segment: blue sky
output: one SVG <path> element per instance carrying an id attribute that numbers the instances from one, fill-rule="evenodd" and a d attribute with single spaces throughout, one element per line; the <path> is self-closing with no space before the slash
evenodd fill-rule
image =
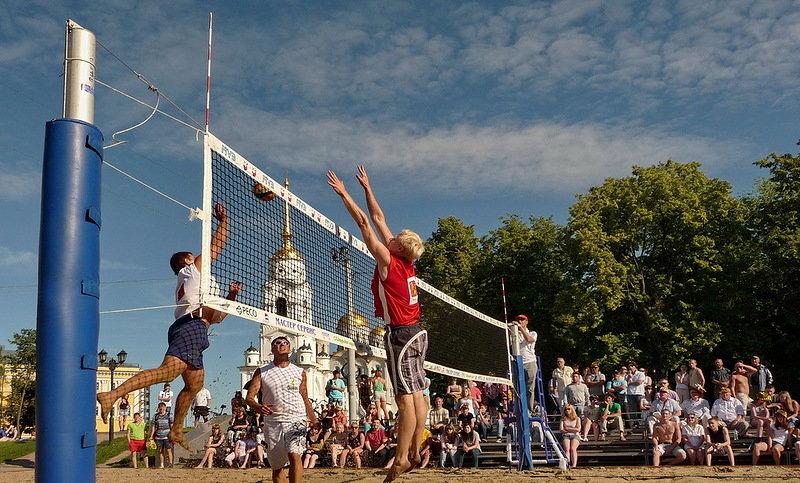
<path id="1" fill-rule="evenodd" d="M 324 172 L 332 167 L 353 185 L 354 164 L 366 163 L 393 228 L 409 227 L 429 236 L 440 217 L 456 216 L 483 234 L 499 225 L 499 218 L 508 214 L 548 216 L 565 223 L 574 196 L 612 176 L 625 176 L 633 164 L 648 165 L 667 159 L 701 162 L 709 175 L 729 180 L 738 195 L 750 190 L 761 172 L 751 164 L 771 152 L 796 152 L 800 64 L 800 10 L 796 1 L 552 2 L 338 2 L 282 1 L 238 2 L 144 1 L 66 2 L 9 0 L 0 5 L 0 188 L 5 223 L 0 235 L 0 302 L 3 306 L 0 342 L 22 328 L 35 326 L 36 279 L 42 148 L 45 121 L 60 116 L 64 20 L 70 17 L 95 33 L 102 44 L 151 81 L 195 119 L 204 120 L 207 12 L 215 14 L 211 131 L 276 179 L 288 173 L 295 193 L 349 229 L 347 216 L 324 182 Z M 102 311 L 171 304 L 174 282 L 166 261 L 173 250 L 198 250 L 200 227 L 183 208 L 103 168 Z M 202 151 L 193 131 L 159 115 L 140 129 L 121 135 L 129 143 L 106 151 L 106 160 L 190 206 L 201 206 Z M 113 354 L 124 348 L 131 361 L 150 368 L 161 362 L 171 309 L 102 315 L 100 345 Z M 230 318 L 218 328 L 207 357 L 209 387 L 220 405 L 237 383 L 235 369 L 258 328 L 250 322 Z M 112 133 L 140 122 L 150 110 L 98 85 L 96 123 L 109 141 Z M 155 96 L 100 46 L 96 78 L 149 103 Z"/>

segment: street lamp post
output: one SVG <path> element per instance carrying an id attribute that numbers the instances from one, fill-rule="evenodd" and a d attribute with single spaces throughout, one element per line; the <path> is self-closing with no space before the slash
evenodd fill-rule
<path id="1" fill-rule="evenodd" d="M 352 261 L 349 256 L 349 247 L 343 246 L 337 249 L 333 248 L 331 251 L 332 258 L 336 264 L 340 266 L 344 269 L 346 276 L 347 302 L 347 318 L 348 324 L 346 330 L 346 336 L 354 340 L 357 345 L 360 342 L 355 324 L 355 313 L 353 292 Z M 350 420 L 354 421 L 358 419 L 358 390 L 356 378 L 356 349 L 348 349 L 348 364 L 349 414 Z"/>
<path id="2" fill-rule="evenodd" d="M 98 354 L 98 359 L 101 364 L 105 364 L 108 366 L 110 373 L 110 390 L 114 390 L 114 372 L 116 368 L 124 363 L 127 357 L 127 352 L 121 350 L 117 355 L 117 359 L 112 358 L 107 360 L 108 353 L 103 348 Z M 109 416 L 108 441 L 113 440 L 114 426 L 114 408 L 113 404 Z"/>

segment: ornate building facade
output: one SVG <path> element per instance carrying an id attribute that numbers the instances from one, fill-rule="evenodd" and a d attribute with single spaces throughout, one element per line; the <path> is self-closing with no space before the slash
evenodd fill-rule
<path id="1" fill-rule="evenodd" d="M 340 370 L 346 383 L 351 370 L 348 349 L 332 347 L 326 342 L 307 336 L 291 334 L 277 327 L 261 325 L 258 346 L 254 347 L 252 343 L 244 352 L 244 365 L 238 366 L 241 388 L 249 381 L 257 368 L 272 361 L 271 342 L 275 337 L 284 336 L 290 340 L 294 351 L 291 357 L 292 362 L 306 370 L 309 397 L 317 408 L 326 399 L 325 387 L 335 368 Z M 293 246 L 289 207 L 288 202 L 284 200 L 284 225 L 281 248 L 269 258 L 268 280 L 263 285 L 264 307 L 267 311 L 312 325 L 313 317 L 312 304 L 314 291 L 307 279 L 306 262 L 301 253 Z M 367 320 L 352 310 L 339 319 L 337 332 L 363 344 L 369 341 L 381 345 L 383 328 L 374 329 L 370 334 Z M 381 358 L 369 357 L 367 351 L 358 351 L 355 360 L 355 372 L 356 378 L 362 374 L 372 375 L 375 369 L 382 369 L 385 375 L 385 363 Z M 348 387 L 348 391 L 358 391 L 355 387 Z M 345 397 L 345 404 L 349 405 L 349 397 Z M 350 299 L 349 283 L 346 291 Z"/>

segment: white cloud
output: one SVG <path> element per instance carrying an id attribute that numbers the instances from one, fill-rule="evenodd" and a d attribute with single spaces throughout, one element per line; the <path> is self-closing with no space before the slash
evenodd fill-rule
<path id="1" fill-rule="evenodd" d="M 38 254 L 34 252 L 21 250 L 14 250 L 4 246 L 0 246 L 0 267 L 31 267 L 35 268 L 38 260 Z"/>
<path id="2" fill-rule="evenodd" d="M 20 200 L 29 198 L 38 193 L 41 186 L 41 173 L 32 171 L 19 171 L 9 172 L 9 166 L 5 165 L 1 168 L 5 171 L 0 173 L 0 200 Z"/>
<path id="3" fill-rule="evenodd" d="M 686 2 L 667 11 L 660 7 L 614 4 L 613 8 L 598 9 L 599 2 L 581 2 L 563 1 L 549 4 L 547 9 L 537 5 L 508 8 L 496 14 L 477 15 L 473 9 L 455 21 L 463 23 L 460 33 L 464 48 L 458 62 L 485 76 L 492 76 L 496 89 L 511 90 L 521 96 L 533 95 L 538 91 L 561 93 L 587 85 L 604 92 L 622 90 L 634 102 L 641 96 L 646 100 L 650 93 L 665 94 L 690 103 L 694 97 L 712 95 L 727 102 L 739 102 L 761 98 L 766 94 L 780 97 L 788 88 L 797 93 L 796 79 L 800 71 L 794 60 L 800 53 L 800 15 L 791 2 L 770 2 L 768 7 L 758 2 Z"/>
<path id="4" fill-rule="evenodd" d="M 710 167 L 722 165 L 741 151 L 741 145 L 721 145 L 701 136 L 681 134 L 650 126 L 591 123 L 567 124 L 547 121 L 522 125 L 511 124 L 481 125 L 463 124 L 426 130 L 412 124 L 380 125 L 357 120 L 284 118 L 242 106 L 226 123 L 253 126 L 249 132 L 224 139 L 245 153 L 265 153 L 268 159 L 248 157 L 262 166 L 290 167 L 295 170 L 320 173 L 329 168 L 351 168 L 354 163 L 365 161 L 387 172 L 414 178 L 414 189 L 460 192 L 464 190 L 540 190 L 558 192 L 574 192 L 602 182 L 606 177 L 627 175 L 633 164 L 648 165 L 668 159 L 685 162 L 696 160 Z"/>
<path id="5" fill-rule="evenodd" d="M 103 271 L 140 271 L 148 269 L 140 265 L 122 262 L 111 260 L 101 259 L 100 264 L 100 269 Z"/>

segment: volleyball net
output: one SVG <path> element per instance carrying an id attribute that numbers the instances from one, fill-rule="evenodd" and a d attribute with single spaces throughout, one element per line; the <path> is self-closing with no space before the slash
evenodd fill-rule
<path id="1" fill-rule="evenodd" d="M 211 238 L 216 222 L 211 215 L 215 203 L 224 203 L 228 217 L 228 234 L 226 243 L 216 261 L 202 270 L 201 297 L 204 304 L 227 313 L 338 346 L 357 350 L 372 357 L 385 358 L 383 346 L 384 322 L 375 315 L 371 287 L 375 263 L 364 242 L 304 201 L 289 189 L 288 181 L 278 182 L 211 134 L 206 134 L 204 145 L 204 186 L 203 209 L 197 213 L 203 222 L 203 253 L 210 253 Z M 418 284 L 423 326 L 430 333 L 426 369 L 455 377 L 509 384 L 509 359 L 506 325 L 473 309 L 420 280 Z M 235 280 L 245 286 L 235 301 L 225 300 L 226 287 Z M 347 216 L 343 208 L 339 216 Z"/>

